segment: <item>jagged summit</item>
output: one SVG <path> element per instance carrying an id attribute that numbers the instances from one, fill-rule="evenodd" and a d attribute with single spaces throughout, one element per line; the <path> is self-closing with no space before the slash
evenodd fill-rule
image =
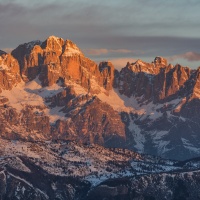
<path id="1" fill-rule="evenodd" d="M 83 54 L 79 48 L 78 49 L 77 45 L 70 40 L 66 40 L 64 46 L 63 56 L 67 56 L 78 55 L 83 56 Z"/>
<path id="2" fill-rule="evenodd" d="M 30 42 L 24 44 L 25 46 L 28 50 L 32 50 L 34 46 L 39 45 L 39 46 L 43 43 L 39 40 L 34 40 Z"/>
<path id="3" fill-rule="evenodd" d="M 62 56 L 68 56 L 83 55 L 83 54 L 79 48 L 78 49 L 77 45 L 70 40 L 69 39 L 63 40 L 65 39 L 54 36 L 50 36 L 42 43 L 41 47 L 46 51 L 55 51 Z"/>
<path id="4" fill-rule="evenodd" d="M 64 43 L 64 39 L 60 37 L 54 36 L 56 35 L 52 35 L 50 36 L 45 40 L 52 40 L 63 41 Z"/>
<path id="5" fill-rule="evenodd" d="M 62 53 L 62 47 L 64 44 L 64 40 L 61 38 L 55 36 L 51 36 L 49 37 L 43 42 L 41 46 L 42 48 L 43 49 L 47 51 L 55 51 L 60 54 Z"/>
<path id="6" fill-rule="evenodd" d="M 135 62 L 131 64 L 134 65 L 138 65 L 143 66 L 147 64 L 147 62 L 142 61 L 144 60 L 139 59 Z"/>
<path id="7" fill-rule="evenodd" d="M 20 57 L 24 57 L 24 55 L 32 53 L 34 53 L 35 49 L 39 49 L 40 46 L 41 50 L 48 52 L 49 51 L 56 51 L 56 53 L 61 55 L 62 54 L 66 56 L 80 55 L 84 55 L 83 54 L 76 44 L 75 44 L 71 41 L 67 39 L 66 41 L 62 38 L 58 37 L 51 35 L 53 36 L 49 36 L 45 41 L 41 42 L 40 40 L 36 40 L 22 44 L 21 44 L 15 49 L 10 53 L 15 57 L 18 57 L 17 52 L 19 55 L 19 51 L 21 53 Z"/>
<path id="8" fill-rule="evenodd" d="M 78 68 L 80 64 L 76 65 L 78 60 L 81 56 L 83 61 L 85 58 L 87 63 L 92 62 L 87 60 L 84 56 L 80 49 L 72 41 L 63 39 L 55 36 L 49 36 L 44 42 L 36 41 L 31 42 L 20 45 L 10 53 L 18 60 L 20 67 L 20 71 L 23 80 L 27 82 L 27 81 L 32 80 L 39 74 L 43 85 L 50 85 L 57 81 L 59 78 L 70 77 L 78 78 L 80 73 Z M 73 63 L 73 65 L 69 63 Z"/>
<path id="9" fill-rule="evenodd" d="M 168 64 L 167 59 L 163 58 L 164 57 L 157 56 L 156 58 L 155 56 L 154 63 L 156 65 L 160 65 L 167 66 Z"/>
<path id="10" fill-rule="evenodd" d="M 151 63 L 144 62 L 143 60 L 139 59 L 135 62 L 130 64 L 131 63 L 127 63 L 126 67 L 124 67 L 132 71 L 133 72 L 137 73 L 142 72 L 149 74 L 157 74 L 159 73 L 161 68 L 165 69 L 168 66 L 167 61 L 165 58 L 159 57 L 155 57 L 154 61 Z"/>

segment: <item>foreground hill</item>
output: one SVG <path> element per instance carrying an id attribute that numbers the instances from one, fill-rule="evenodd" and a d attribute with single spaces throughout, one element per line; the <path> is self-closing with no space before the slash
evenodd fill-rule
<path id="1" fill-rule="evenodd" d="M 200 184 L 199 185 L 200 171 L 199 173 L 200 162 L 199 158 L 189 160 L 182 162 L 160 159 L 162 158 L 145 155 L 142 155 L 129 150 L 114 148 L 107 148 L 97 145 L 83 145 L 73 142 L 67 141 L 25 142 L 27 141 L 6 140 L 0 139 L 1 158 L 0 163 L 0 192 L 2 200 L 15 199 L 31 199 L 29 200 L 39 199 L 43 200 L 50 199 L 70 200 L 109 199 L 136 200 L 134 199 L 188 199 L 190 200 L 199 198 Z"/>

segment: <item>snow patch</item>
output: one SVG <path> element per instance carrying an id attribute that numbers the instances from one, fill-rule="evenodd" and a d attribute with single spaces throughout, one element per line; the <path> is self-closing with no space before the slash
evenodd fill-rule
<path id="1" fill-rule="evenodd" d="M 9 105 L 16 109 L 19 113 L 26 105 L 37 107 L 39 106 L 43 108 L 43 110 L 44 114 L 49 116 L 50 118 L 50 122 L 52 123 L 59 119 L 65 119 L 65 114 L 61 111 L 63 107 L 58 107 L 50 108 L 45 102 L 45 98 L 54 96 L 55 95 L 63 91 L 65 89 L 57 84 L 56 84 L 46 87 L 42 87 L 42 86 L 38 78 L 37 78 L 32 81 L 31 81 L 26 84 L 23 81 L 11 90 L 10 91 L 6 90 L 2 90 L 1 96 L 3 96 L 9 99 Z"/>
<path id="2" fill-rule="evenodd" d="M 200 153 L 200 148 L 198 148 L 191 144 L 190 141 L 184 138 L 181 138 L 181 140 L 183 144 L 184 147 L 192 152 L 196 153 Z"/>
<path id="3" fill-rule="evenodd" d="M 134 140 L 137 143 L 134 146 L 137 150 L 139 153 L 143 153 L 144 151 L 145 138 L 143 134 L 141 134 L 141 130 L 139 126 L 135 124 L 133 120 L 131 120 L 129 127 L 128 127 L 131 132 L 133 136 Z"/>

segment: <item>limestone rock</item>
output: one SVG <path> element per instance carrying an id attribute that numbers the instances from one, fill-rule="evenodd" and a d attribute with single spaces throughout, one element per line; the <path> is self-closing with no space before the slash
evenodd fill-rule
<path id="1" fill-rule="evenodd" d="M 112 88 L 112 82 L 114 77 L 113 73 L 114 67 L 108 64 L 107 71 L 105 68 L 104 70 L 100 69 L 95 62 L 85 57 L 81 51 L 72 41 L 68 40 L 64 41 L 63 39 L 51 35 L 48 39 L 43 42 L 37 41 L 24 44 L 12 51 L 12 55 L 19 61 L 21 72 L 22 77 L 25 82 L 32 80 L 38 76 L 44 86 L 50 86 L 57 82 L 59 79 L 63 79 L 65 81 L 73 81 L 88 89 L 88 91 L 93 92 L 93 88 L 91 86 L 91 78 L 98 84 L 108 90 Z"/>
<path id="2" fill-rule="evenodd" d="M 54 137 L 58 137 L 64 139 L 74 139 L 80 142 L 94 144 L 92 143 L 102 144 L 100 145 L 115 147 L 120 146 L 124 146 L 126 138 L 125 132 L 125 128 L 118 113 L 115 111 L 107 104 L 102 102 L 96 98 L 90 98 L 86 97 L 81 99 L 82 101 L 86 100 L 87 102 L 82 106 L 75 109 L 72 108 L 77 104 L 77 101 L 72 104 L 66 108 L 67 116 L 72 120 L 66 121 L 62 121 L 60 120 L 56 122 L 56 127 L 53 132 Z"/>
<path id="3" fill-rule="evenodd" d="M 21 82 L 20 72 L 19 65 L 16 59 L 15 60 L 11 54 L 7 54 L 3 53 L 0 57 L 0 89 L 10 90 L 11 89 L 20 82 Z"/>
<path id="4" fill-rule="evenodd" d="M 114 76 L 114 71 L 115 71 L 114 67 L 111 62 L 101 62 L 99 65 L 99 69 L 101 73 L 99 84 L 103 87 L 108 90 L 111 90 L 113 86 Z"/>
<path id="5" fill-rule="evenodd" d="M 176 98 L 181 92 L 185 86 L 185 84 L 189 79 L 191 74 L 190 69 L 177 64 L 175 67 L 172 65 L 167 65 L 167 60 L 160 57 L 156 57 L 153 63 L 146 63 L 140 60 L 139 60 L 132 64 L 128 63 L 126 67 L 121 70 L 118 76 L 115 81 L 115 87 L 119 88 L 119 92 L 129 97 L 131 96 L 142 97 L 143 101 L 152 101 L 157 102 L 166 101 L 170 98 Z"/>
<path id="6" fill-rule="evenodd" d="M 158 65 L 167 66 L 168 65 L 167 61 L 168 60 L 162 57 L 157 57 L 154 59 L 154 63 L 157 67 L 157 65 L 160 66 Z"/>

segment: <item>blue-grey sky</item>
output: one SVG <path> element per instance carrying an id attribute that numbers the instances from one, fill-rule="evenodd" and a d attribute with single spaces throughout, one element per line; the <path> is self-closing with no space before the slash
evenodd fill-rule
<path id="1" fill-rule="evenodd" d="M 74 41 L 83 51 L 85 55 L 97 61 L 102 60 L 112 60 L 117 67 L 126 65 L 126 61 L 133 61 L 139 58 L 145 61 L 152 61 L 156 55 L 166 57 L 174 64 L 178 63 L 195 68 L 200 65 L 200 0 L 108 0 L 27 0 L 0 0 L 0 49 L 7 50 L 17 47 L 19 44 L 38 39 L 44 41 L 48 36 L 53 35 Z"/>

